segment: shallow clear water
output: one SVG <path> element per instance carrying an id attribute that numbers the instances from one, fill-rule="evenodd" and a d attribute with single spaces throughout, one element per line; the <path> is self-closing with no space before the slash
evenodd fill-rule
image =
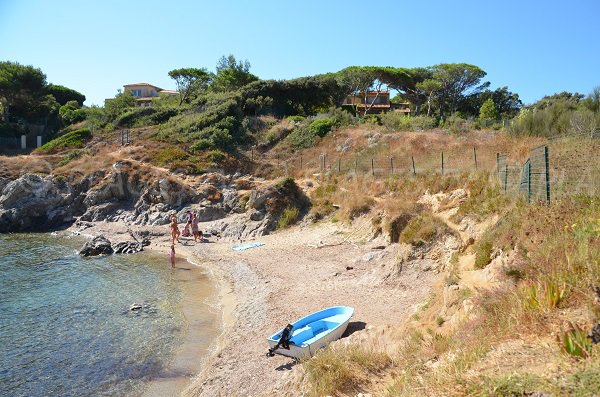
<path id="1" fill-rule="evenodd" d="M 40 234 L 21 234 L 17 235 L 0 235 L 0 396 L 118 396 L 138 394 L 147 380 L 167 366 L 184 335 L 186 324 L 178 303 L 182 297 L 174 272 L 170 270 L 167 256 L 145 253 L 97 258 L 80 258 L 76 252 L 83 245 L 83 240 Z M 136 313 L 128 310 L 133 303 L 143 304 L 144 308 Z"/>

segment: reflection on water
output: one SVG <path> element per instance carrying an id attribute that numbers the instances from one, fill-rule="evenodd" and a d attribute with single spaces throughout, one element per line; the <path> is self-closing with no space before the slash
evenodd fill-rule
<path id="1" fill-rule="evenodd" d="M 83 241 L 41 234 L 23 234 L 19 235 L 0 235 L 0 396 L 91 395 L 118 396 L 136 394 L 148 379 L 159 372 L 172 359 L 174 351 L 181 342 L 186 326 L 178 304 L 181 298 L 174 272 L 170 270 L 166 257 L 143 253 L 129 256 L 122 255 L 100 258 L 81 258 L 76 254 Z M 140 309 L 130 310 L 133 303 L 140 304 Z"/>

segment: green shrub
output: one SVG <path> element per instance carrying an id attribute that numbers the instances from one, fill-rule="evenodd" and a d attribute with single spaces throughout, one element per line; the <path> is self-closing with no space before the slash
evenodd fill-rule
<path id="1" fill-rule="evenodd" d="M 293 206 L 288 206 L 283 212 L 280 217 L 277 224 L 277 229 L 282 229 L 287 227 L 293 224 L 298 220 L 299 216 L 299 209 Z"/>
<path id="2" fill-rule="evenodd" d="M 319 137 L 323 137 L 332 130 L 334 124 L 334 120 L 330 118 L 325 117 L 319 118 L 310 123 L 309 127 L 309 131 L 313 134 Z"/>
<path id="3" fill-rule="evenodd" d="M 437 126 L 437 122 L 435 118 L 426 116 L 408 116 L 403 113 L 397 112 L 389 112 L 381 115 L 381 122 L 389 131 L 420 131 L 433 129 Z"/>
<path id="4" fill-rule="evenodd" d="M 58 151 L 62 149 L 82 148 L 87 141 L 91 139 L 92 135 L 89 129 L 84 128 L 73 131 L 67 133 L 59 137 L 54 139 L 42 146 L 36 149 L 35 152 L 49 153 Z"/>
<path id="5" fill-rule="evenodd" d="M 329 117 L 333 120 L 336 127 L 340 128 L 356 124 L 356 119 L 351 111 L 341 108 L 332 108 L 329 113 L 331 113 Z"/>
<path id="6" fill-rule="evenodd" d="M 368 114 L 363 117 L 363 122 L 377 125 L 381 125 L 381 116 L 374 114 Z"/>
<path id="7" fill-rule="evenodd" d="M 170 118 L 161 128 L 157 136 L 160 140 L 175 142 L 194 143 L 194 150 L 201 150 L 209 148 L 228 150 L 236 143 L 242 142 L 247 137 L 243 122 L 243 114 L 239 102 L 241 97 L 236 93 L 220 93 L 207 95 L 198 98 L 193 105 L 194 112 L 187 112 Z"/>
<path id="8" fill-rule="evenodd" d="M 60 118 L 63 125 L 70 125 L 77 122 L 84 120 L 86 116 L 85 112 L 81 109 L 77 101 L 73 100 L 74 101 L 69 101 L 64 105 L 60 107 L 59 112 Z"/>
<path id="9" fill-rule="evenodd" d="M 415 116 L 410 118 L 410 122 L 412 129 L 416 131 L 425 130 L 429 130 L 435 128 L 437 125 L 437 121 L 435 118 L 426 116 Z"/>
<path id="10" fill-rule="evenodd" d="M 293 116 L 289 116 L 288 115 L 287 120 L 291 122 L 299 123 L 303 122 L 306 118 L 303 116 L 299 115 L 295 115 Z"/>
<path id="11" fill-rule="evenodd" d="M 488 233 L 483 236 L 481 240 L 477 243 L 475 249 L 476 249 L 475 268 L 482 269 L 488 265 L 491 261 L 491 255 L 493 247 L 493 244 L 491 239 L 491 235 Z"/>
<path id="12" fill-rule="evenodd" d="M 149 107 L 138 107 L 126 111 L 117 117 L 114 123 L 116 127 L 131 127 L 135 125 L 141 125 L 148 124 L 148 120 L 147 116 L 150 116 L 156 113 L 156 109 Z"/>
<path id="13" fill-rule="evenodd" d="M 441 327 L 445 322 L 445 320 L 442 316 L 438 315 L 435 320 L 437 325 L 439 326 L 437 327 Z"/>
<path id="14" fill-rule="evenodd" d="M 175 107 L 165 107 L 167 108 L 158 109 L 154 114 L 150 115 L 149 120 L 151 124 L 161 124 L 167 122 L 171 118 L 179 114 L 179 108 Z"/>
<path id="15" fill-rule="evenodd" d="M 185 160 L 190 156 L 186 152 L 181 149 L 177 147 L 167 147 L 162 149 L 153 156 L 153 161 L 161 165 L 167 165 L 172 163 L 178 160 Z"/>
<path id="16" fill-rule="evenodd" d="M 208 159 L 213 162 L 216 163 L 222 162 L 226 157 L 226 154 L 222 151 L 217 149 L 215 150 L 211 150 L 208 154 Z"/>
<path id="17" fill-rule="evenodd" d="M 300 149 L 312 147 L 315 143 L 317 137 L 310 131 L 308 127 L 304 126 L 301 126 L 296 128 L 289 134 L 287 138 L 292 146 L 297 149 Z"/>
<path id="18" fill-rule="evenodd" d="M 58 164 L 58 166 L 63 166 L 87 153 L 87 150 L 77 149 L 66 154 L 63 158 Z"/>
<path id="19" fill-rule="evenodd" d="M 398 112 L 389 112 L 381 116 L 381 122 L 388 130 L 393 131 L 407 131 L 412 129 L 410 121 L 410 117 Z"/>
<path id="20" fill-rule="evenodd" d="M 471 128 L 470 122 L 462 118 L 456 114 L 454 114 L 446 119 L 443 124 L 444 128 L 450 132 L 454 134 L 462 134 L 468 132 Z"/>
<path id="21" fill-rule="evenodd" d="M 190 150 L 193 152 L 197 152 L 206 150 L 212 147 L 212 143 L 209 139 L 203 138 L 201 138 L 191 145 Z"/>
<path id="22" fill-rule="evenodd" d="M 412 218 L 400 234 L 400 240 L 401 242 L 417 246 L 431 242 L 435 238 L 445 233 L 448 229 L 446 225 L 440 220 L 434 216 L 429 214 L 423 214 Z"/>
<path id="23" fill-rule="evenodd" d="M 264 139 L 265 139 L 267 143 L 271 145 L 276 143 L 285 138 L 293 129 L 293 128 L 290 124 L 286 123 L 287 124 L 277 124 L 270 128 L 265 135 Z"/>

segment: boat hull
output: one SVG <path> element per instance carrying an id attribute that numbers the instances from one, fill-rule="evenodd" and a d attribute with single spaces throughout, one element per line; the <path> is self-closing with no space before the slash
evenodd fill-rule
<path id="1" fill-rule="evenodd" d="M 347 307 L 333 307 L 312 314 L 301 319 L 292 324 L 294 328 L 289 349 L 285 349 L 281 347 L 277 348 L 274 353 L 298 359 L 309 358 L 328 345 L 342 336 L 348 327 L 349 321 L 353 314 L 354 309 Z M 269 347 L 272 349 L 276 346 L 283 330 L 282 330 L 268 338 Z"/>

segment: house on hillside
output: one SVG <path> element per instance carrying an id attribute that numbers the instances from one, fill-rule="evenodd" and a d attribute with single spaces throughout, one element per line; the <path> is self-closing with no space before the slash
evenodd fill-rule
<path id="1" fill-rule="evenodd" d="M 170 90 L 166 90 L 156 86 L 146 83 L 139 83 L 137 84 L 128 84 L 123 86 L 125 92 L 131 92 L 134 97 L 136 101 L 136 106 L 141 107 L 148 107 L 152 106 L 152 101 L 154 98 L 158 98 L 161 94 L 166 95 L 176 95 L 180 94 L 176 91 Z"/>
<path id="2" fill-rule="evenodd" d="M 353 107 L 360 116 L 363 116 L 368 108 L 368 114 L 376 114 L 385 113 L 391 111 L 404 113 L 406 115 L 410 115 L 410 104 L 406 102 L 404 103 L 394 103 L 390 101 L 390 95 L 389 91 L 368 91 L 366 96 L 362 93 L 355 95 L 350 95 L 346 97 L 342 105 L 343 106 Z"/>

